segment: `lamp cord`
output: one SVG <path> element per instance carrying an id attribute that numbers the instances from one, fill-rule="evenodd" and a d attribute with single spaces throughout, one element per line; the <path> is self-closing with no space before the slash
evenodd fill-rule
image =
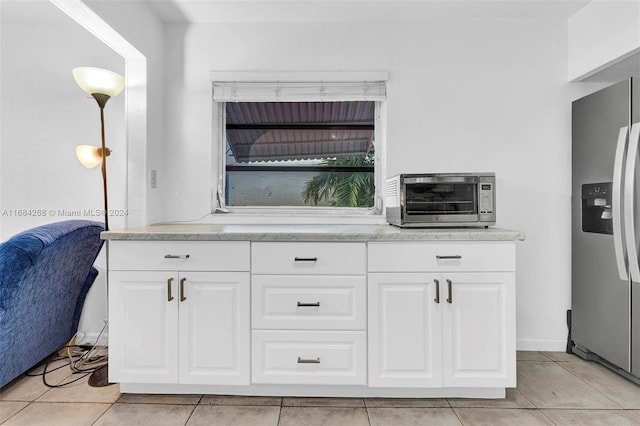
<path id="1" fill-rule="evenodd" d="M 106 367 L 106 355 L 100 354 L 91 356 L 92 351 L 96 351 L 95 345 L 89 349 L 81 345 L 65 345 L 58 351 L 66 350 L 66 356 L 52 357 L 43 362 L 44 368 L 42 373 L 26 373 L 25 375 L 30 377 L 37 376 L 41 376 L 43 383 L 46 387 L 53 388 L 63 387 L 78 381 L 98 370 Z M 73 375 L 80 375 L 80 377 L 58 384 L 52 384 L 48 382 L 46 378 L 48 374 L 65 367 L 70 367 Z M 55 361 L 68 359 L 68 362 L 52 369 L 48 368 L 50 363 Z"/>

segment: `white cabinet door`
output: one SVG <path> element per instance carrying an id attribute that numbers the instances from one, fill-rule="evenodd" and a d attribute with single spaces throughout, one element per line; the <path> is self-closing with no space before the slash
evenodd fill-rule
<path id="1" fill-rule="evenodd" d="M 249 305 L 250 280 L 248 272 L 181 272 L 179 281 L 180 293 L 180 367 L 180 383 L 195 384 L 249 385 L 250 342 Z"/>
<path id="2" fill-rule="evenodd" d="M 515 274 L 506 272 L 483 273 L 369 273 L 369 385 L 379 387 L 516 387 L 515 340 Z M 435 295 L 437 287 L 436 280 L 439 284 L 439 298 Z"/>
<path id="3" fill-rule="evenodd" d="M 443 337 L 444 385 L 448 387 L 516 387 L 515 344 L 515 273 L 499 272 L 497 273 L 454 273 L 442 274 L 444 286 L 441 290 L 441 295 L 444 300 L 443 311 Z M 449 294 L 449 280 L 451 289 Z"/>
<path id="4" fill-rule="evenodd" d="M 418 273 L 370 273 L 368 277 L 368 317 L 369 385 L 373 387 L 442 387 L 441 354 L 441 311 L 444 301 L 442 283 L 440 282 L 439 301 L 436 295 L 440 274 Z"/>
<path id="5" fill-rule="evenodd" d="M 183 272 L 111 271 L 110 276 L 109 301 L 110 313 L 109 380 L 126 383 L 243 384 L 249 384 L 250 343 L 249 324 L 249 272 Z"/>
<path id="6" fill-rule="evenodd" d="M 178 383 L 178 378 L 178 315 L 177 274 L 170 272 L 130 271 L 111 271 L 109 275 L 109 380 L 115 382 L 144 383 Z"/>

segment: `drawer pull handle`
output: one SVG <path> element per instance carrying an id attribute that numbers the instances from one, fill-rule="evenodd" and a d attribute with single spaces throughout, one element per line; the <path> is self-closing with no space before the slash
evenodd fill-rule
<path id="1" fill-rule="evenodd" d="M 304 359 L 300 357 L 299 356 L 297 362 L 300 364 L 319 364 L 320 362 L 320 358 L 318 357 L 315 359 Z"/>
<path id="2" fill-rule="evenodd" d="M 440 288 L 439 284 L 440 284 L 439 280 L 435 279 L 434 280 L 435 285 L 436 289 L 436 292 L 434 302 L 439 304 L 440 302 Z"/>
<path id="3" fill-rule="evenodd" d="M 167 281 L 167 298 L 168 302 L 170 302 L 175 299 L 174 298 L 172 295 L 171 287 L 172 285 L 173 278 L 169 278 Z"/>
<path id="4" fill-rule="evenodd" d="M 176 255 L 168 254 L 163 257 L 166 259 L 189 259 L 190 257 L 190 255 L 189 254 L 183 255 Z"/>
<path id="5" fill-rule="evenodd" d="M 184 285 L 185 285 L 186 278 L 181 278 L 180 281 L 180 301 L 182 302 L 186 300 Z"/>
<path id="6" fill-rule="evenodd" d="M 320 307 L 320 303 L 319 301 L 314 303 L 305 303 L 298 301 L 297 304 L 298 307 Z"/>
<path id="7" fill-rule="evenodd" d="M 436 255 L 436 258 L 439 260 L 457 260 L 462 259 L 462 256 L 460 255 Z"/>
<path id="8" fill-rule="evenodd" d="M 296 257 L 294 258 L 295 262 L 315 262 L 319 259 L 316 257 Z"/>
<path id="9" fill-rule="evenodd" d="M 452 302 L 452 282 L 449 278 L 445 281 L 447 282 L 448 290 L 448 295 L 447 302 L 451 304 Z"/>

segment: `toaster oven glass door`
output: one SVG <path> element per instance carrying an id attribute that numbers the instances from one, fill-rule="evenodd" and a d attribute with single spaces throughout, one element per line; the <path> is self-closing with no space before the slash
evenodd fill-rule
<path id="1" fill-rule="evenodd" d="M 429 219 L 430 222 L 446 222 L 477 221 L 478 215 L 477 182 L 443 182 L 417 183 L 405 183 L 405 211 L 406 217 L 410 222 L 412 218 L 422 220 Z"/>

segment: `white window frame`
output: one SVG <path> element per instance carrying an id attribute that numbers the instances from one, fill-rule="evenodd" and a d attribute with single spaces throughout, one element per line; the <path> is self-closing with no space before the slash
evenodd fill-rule
<path id="1" fill-rule="evenodd" d="M 331 219 L 331 223 L 335 223 L 336 218 L 354 219 L 363 222 L 370 218 L 377 223 L 382 217 L 384 206 L 384 188 L 386 172 L 386 142 L 385 138 L 386 100 L 379 100 L 381 96 L 376 96 L 375 105 L 374 139 L 375 143 L 374 177 L 375 187 L 374 206 L 370 208 L 346 207 L 286 206 L 224 206 L 226 158 L 226 102 L 214 99 L 213 104 L 213 111 L 217 119 L 217 129 L 212 132 L 214 160 L 217 171 L 212 174 L 212 213 L 221 211 L 236 216 L 248 215 L 266 218 L 282 215 L 294 222 L 297 217 L 316 220 L 320 222 L 324 219 Z M 275 85 L 291 83 L 295 85 L 301 83 L 319 86 L 325 82 L 332 87 L 328 90 L 341 90 L 340 85 L 343 84 L 347 93 L 351 93 L 349 83 L 355 83 L 355 86 L 368 82 L 382 83 L 383 91 L 389 76 L 387 72 L 218 72 L 211 72 L 212 85 L 220 84 L 230 86 L 234 83 L 249 83 L 257 89 L 257 94 L 251 101 L 272 102 L 285 101 L 275 95 L 279 90 L 268 90 Z M 298 91 L 292 95 L 299 101 L 321 101 L 317 99 L 305 98 L 304 93 L 297 99 Z M 361 99 L 343 99 L 347 100 L 363 100 Z M 294 100 L 290 96 L 286 100 Z"/>

